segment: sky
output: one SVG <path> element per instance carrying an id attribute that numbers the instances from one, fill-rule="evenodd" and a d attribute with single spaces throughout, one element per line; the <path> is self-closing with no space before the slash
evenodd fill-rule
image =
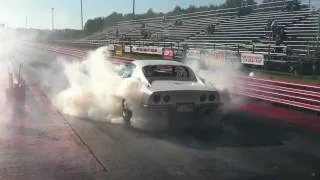
<path id="1" fill-rule="evenodd" d="M 37 28 L 46 29 L 51 29 L 52 19 L 52 8 L 54 8 L 54 28 L 59 29 L 69 28 L 76 29 L 80 29 L 81 27 L 80 9 L 81 5 L 80 0 L 0 0 L 0 23 L 14 28 L 19 27 Z M 106 16 L 114 12 L 128 13 L 132 12 L 132 0 L 83 0 L 83 7 L 84 23 L 91 18 Z M 136 13 L 145 13 L 150 7 L 156 12 L 167 12 L 172 10 L 177 5 L 185 8 L 192 4 L 199 6 L 199 5 L 218 4 L 225 2 L 225 0 L 136 0 Z M 312 0 L 316 2 L 320 0 Z"/>

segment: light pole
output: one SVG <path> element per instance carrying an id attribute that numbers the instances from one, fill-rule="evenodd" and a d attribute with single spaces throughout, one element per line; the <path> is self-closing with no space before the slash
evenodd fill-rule
<path id="1" fill-rule="evenodd" d="M 52 30 L 54 30 L 54 8 L 50 8 L 52 9 Z"/>
<path id="2" fill-rule="evenodd" d="M 82 0 L 81 1 L 81 28 L 83 31 L 83 5 Z"/>
<path id="3" fill-rule="evenodd" d="M 311 9 L 311 0 L 309 0 L 309 9 Z"/>
<path id="4" fill-rule="evenodd" d="M 26 28 L 28 28 L 28 20 L 26 15 Z"/>
<path id="5" fill-rule="evenodd" d="M 133 20 L 135 17 L 135 0 L 133 0 Z"/>

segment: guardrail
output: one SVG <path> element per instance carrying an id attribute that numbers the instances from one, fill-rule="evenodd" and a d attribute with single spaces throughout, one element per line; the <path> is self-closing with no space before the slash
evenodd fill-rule
<path id="1" fill-rule="evenodd" d="M 236 81 L 234 93 L 258 99 L 260 99 L 283 104 L 297 107 L 311 110 L 320 112 L 320 86 L 293 83 L 271 80 L 258 78 L 246 77 L 238 77 L 239 81 Z"/>
<path id="2" fill-rule="evenodd" d="M 249 97 L 287 105 L 301 108 L 318 112 L 320 112 L 320 86 L 316 85 L 312 85 L 271 80 L 259 78 L 248 77 L 244 76 L 240 76 L 233 86 L 231 93 Z M 80 59 L 84 58 L 88 53 L 85 51 L 73 48 L 65 48 L 49 46 L 38 45 L 39 48 L 53 52 L 70 56 L 75 57 Z M 134 59 L 118 57 L 110 57 L 114 60 L 118 62 L 127 63 L 134 60 Z"/>

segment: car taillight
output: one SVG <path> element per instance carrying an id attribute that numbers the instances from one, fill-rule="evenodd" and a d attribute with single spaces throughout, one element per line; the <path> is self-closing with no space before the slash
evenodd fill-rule
<path id="1" fill-rule="evenodd" d="M 214 101 L 216 98 L 217 97 L 213 94 L 212 93 L 209 97 L 209 101 Z"/>
<path id="2" fill-rule="evenodd" d="M 171 96 L 167 95 L 166 96 L 165 95 L 163 99 L 165 103 L 166 101 L 166 103 L 170 101 L 170 97 Z"/>
<path id="3" fill-rule="evenodd" d="M 206 95 L 204 94 L 200 96 L 200 101 L 203 102 L 206 100 Z"/>
<path id="4" fill-rule="evenodd" d="M 154 102 L 158 103 L 159 102 L 161 98 L 159 94 L 155 94 L 153 98 Z"/>

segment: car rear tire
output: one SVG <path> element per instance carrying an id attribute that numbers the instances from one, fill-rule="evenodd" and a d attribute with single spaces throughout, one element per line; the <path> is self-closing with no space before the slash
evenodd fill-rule
<path id="1" fill-rule="evenodd" d="M 123 119 L 125 124 L 127 125 L 131 125 L 132 112 L 129 108 L 128 105 L 125 100 L 122 100 L 122 111 L 121 109 L 122 117 Z"/>

